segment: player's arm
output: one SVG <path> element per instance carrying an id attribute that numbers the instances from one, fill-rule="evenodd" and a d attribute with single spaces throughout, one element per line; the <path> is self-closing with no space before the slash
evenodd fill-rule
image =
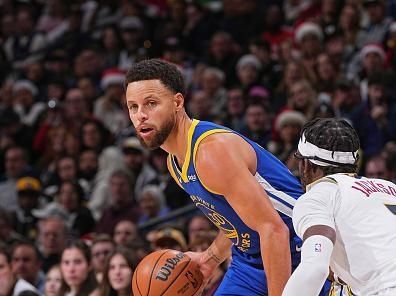
<path id="1" fill-rule="evenodd" d="M 274 208 L 265 191 L 259 184 L 254 176 L 257 164 L 256 156 L 252 147 L 238 136 L 231 134 L 223 134 L 206 138 L 200 145 L 196 159 L 196 168 L 201 181 L 210 189 L 224 196 L 246 225 L 259 233 L 262 258 L 266 272 L 269 294 L 280 296 L 291 272 L 291 261 L 288 229 Z"/>
<path id="2" fill-rule="evenodd" d="M 208 248 L 208 249 L 203 252 L 187 252 L 187 256 L 188 255 L 195 261 L 199 263 L 201 272 L 203 273 L 205 281 L 211 276 L 213 271 L 224 261 L 231 256 L 231 247 L 232 243 L 225 235 L 222 231 L 219 231 L 218 235 L 212 243 Z"/>
<path id="3" fill-rule="evenodd" d="M 320 190 L 315 189 L 315 192 L 308 192 L 309 196 L 304 196 L 299 199 L 296 204 L 293 213 L 293 224 L 298 235 L 303 238 L 303 245 L 301 249 L 301 261 L 298 267 L 293 273 L 286 286 L 282 296 L 292 296 L 296 295 L 296 291 L 299 291 L 299 295 L 310 296 L 314 296 L 318 295 L 329 274 L 329 270 L 330 260 L 336 238 L 334 219 L 332 213 L 334 197 L 338 192 L 336 184 L 318 184 L 315 186 L 320 186 Z"/>

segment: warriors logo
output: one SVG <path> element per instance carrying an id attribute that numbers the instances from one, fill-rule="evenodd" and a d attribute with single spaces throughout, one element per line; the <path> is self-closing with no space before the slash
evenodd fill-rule
<path id="1" fill-rule="evenodd" d="M 196 205 L 209 219 L 213 223 L 220 229 L 224 232 L 227 237 L 228 238 L 232 241 L 234 245 L 238 245 L 239 241 L 238 233 L 237 232 L 235 228 L 225 217 L 218 213 L 213 209 L 210 208 L 204 204 L 197 201 Z"/>

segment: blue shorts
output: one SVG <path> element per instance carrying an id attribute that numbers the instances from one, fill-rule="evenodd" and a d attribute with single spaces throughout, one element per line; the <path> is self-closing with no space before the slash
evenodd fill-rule
<path id="1" fill-rule="evenodd" d="M 243 295 L 250 296 L 268 296 L 267 289 L 266 280 L 264 270 L 255 268 L 243 262 L 240 262 L 237 257 L 233 256 L 233 259 L 220 285 L 216 291 L 215 296 L 239 296 Z"/>
<path id="2" fill-rule="evenodd" d="M 238 257 L 233 256 L 233 260 L 224 276 L 223 280 L 216 291 L 215 296 L 268 296 L 266 278 L 264 270 L 255 268 L 250 265 L 240 261 Z M 329 295 L 330 284 L 327 281 L 319 296 Z"/>

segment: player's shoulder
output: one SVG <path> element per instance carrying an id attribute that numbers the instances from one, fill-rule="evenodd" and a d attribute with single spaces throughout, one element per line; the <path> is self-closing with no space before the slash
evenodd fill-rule
<path id="1" fill-rule="evenodd" d="M 338 182 L 334 179 L 330 177 L 326 176 L 326 177 L 321 178 L 306 186 L 306 192 L 299 197 L 295 205 L 296 210 L 305 204 L 310 203 L 328 203 L 332 199 L 339 193 L 339 189 Z"/>
<path id="2" fill-rule="evenodd" d="M 197 155 L 201 155 L 203 154 L 207 157 L 211 158 L 214 157 L 217 159 L 227 158 L 233 155 L 238 155 L 242 156 L 244 152 L 245 153 L 249 153 L 250 145 L 240 136 L 234 133 L 230 132 L 223 133 L 217 133 L 210 135 L 206 137 L 199 143 L 199 147 L 197 147 Z"/>

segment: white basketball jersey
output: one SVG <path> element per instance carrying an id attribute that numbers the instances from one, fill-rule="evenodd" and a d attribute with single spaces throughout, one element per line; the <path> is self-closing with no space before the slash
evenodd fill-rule
<path id="1" fill-rule="evenodd" d="M 297 201 L 293 213 L 293 223 L 297 233 L 301 237 L 308 228 L 314 225 L 326 225 L 333 228 L 336 232 L 336 241 L 332 255 L 330 266 L 336 275 L 347 283 L 356 295 L 373 295 L 384 289 L 396 286 L 396 184 L 383 180 L 358 177 L 342 174 L 335 174 L 324 178 L 309 186 L 308 191 Z"/>

